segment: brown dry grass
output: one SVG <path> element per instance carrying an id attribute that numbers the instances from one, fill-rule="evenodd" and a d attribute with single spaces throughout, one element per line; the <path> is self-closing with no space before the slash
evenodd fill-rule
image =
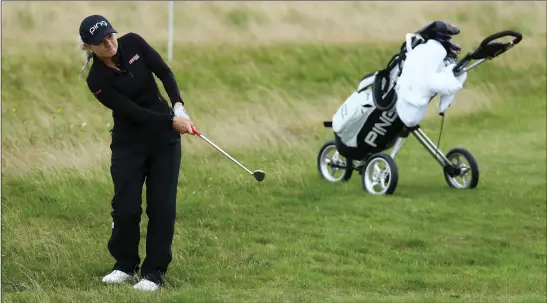
<path id="1" fill-rule="evenodd" d="M 328 43 L 358 43 L 367 42 L 378 44 L 400 41 L 408 31 L 413 31 L 433 20 L 441 19 L 453 22 L 462 29 L 462 34 L 455 39 L 466 51 L 474 48 L 481 39 L 491 32 L 514 28 L 524 33 L 525 38 L 517 50 L 510 53 L 511 59 L 505 62 L 515 62 L 517 57 L 520 64 L 537 64 L 537 58 L 541 60 L 540 65 L 545 63 L 544 50 L 546 46 L 546 1 L 540 1 L 373 1 L 246 1 L 179 1 L 174 3 L 175 13 L 174 48 L 187 43 L 215 44 Z M 96 1 L 15 1 L 2 3 L 2 53 L 7 54 L 14 53 L 31 55 L 38 50 L 54 58 L 68 56 L 74 58 L 78 55 L 66 50 L 67 45 L 75 46 L 78 40 L 78 26 L 83 17 L 92 14 L 101 14 L 106 16 L 120 32 L 134 31 L 139 33 L 156 46 L 167 47 L 168 31 L 168 2 L 160 1 L 116 2 Z"/>
<path id="2" fill-rule="evenodd" d="M 362 41 L 399 41 L 406 32 L 420 27 L 434 19 L 441 19 L 451 21 L 458 25 L 464 33 L 462 44 L 474 42 L 485 35 L 478 29 L 486 27 L 503 29 L 517 25 L 530 37 L 545 37 L 546 3 L 542 1 L 457 1 L 415 2 L 399 1 L 374 2 L 318 1 L 252 1 L 248 2 L 234 1 L 213 2 L 205 1 L 181 1 L 175 3 L 175 42 L 206 43 L 266 43 L 289 42 L 329 42 L 338 43 Z M 3 3 L 2 38 L 8 44 L 6 50 L 13 51 L 21 43 L 55 43 L 72 42 L 77 39 L 80 20 L 90 14 L 104 14 L 118 30 L 139 32 L 150 40 L 166 41 L 168 36 L 168 2 L 152 1 L 126 2 L 86 1 L 78 2 L 16 1 Z"/>

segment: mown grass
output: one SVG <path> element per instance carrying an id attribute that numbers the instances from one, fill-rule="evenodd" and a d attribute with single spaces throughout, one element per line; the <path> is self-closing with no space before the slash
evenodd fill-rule
<path id="1" fill-rule="evenodd" d="M 266 182 L 258 184 L 196 137 L 186 138 L 180 188 L 177 233 L 174 244 L 175 258 L 169 273 L 169 286 L 156 297 L 160 301 L 328 301 L 415 301 L 478 302 L 537 302 L 544 296 L 545 240 L 545 178 L 544 78 L 543 69 L 512 70 L 488 62 L 470 74 L 468 88 L 478 90 L 497 89 L 489 110 L 447 117 L 441 148 L 464 146 L 472 151 L 481 165 L 481 185 L 474 191 L 448 190 L 437 163 L 411 138 L 397 159 L 402 176 L 396 196 L 379 198 L 364 195 L 356 176 L 348 184 L 328 184 L 317 177 L 314 160 L 321 144 L 331 136 L 321 126 L 322 119 L 328 119 L 358 77 L 388 53 L 385 49 L 314 46 L 296 48 L 237 49 L 237 55 L 189 50 L 176 55 L 201 65 L 180 63 L 187 68 L 175 67 L 189 102 L 201 128 L 249 167 L 267 171 Z M 110 229 L 108 213 L 111 185 L 105 160 L 98 166 L 87 167 L 84 163 L 53 171 L 4 174 L 2 187 L 3 295 L 10 301 L 68 301 L 83 294 L 86 300 L 122 301 L 137 295 L 100 286 L 100 278 L 112 264 L 104 246 Z M 70 122 L 71 106 L 59 103 L 65 118 L 47 128 L 52 134 L 25 125 L 34 115 L 25 113 L 16 120 L 10 113 L 4 116 L 4 155 L 41 146 L 65 146 L 69 150 L 84 143 L 76 139 L 78 134 L 58 130 Z M 109 115 L 75 86 L 68 94 L 81 94 L 74 107 L 87 108 L 97 122 L 89 122 L 87 139 L 107 142 L 106 128 L 101 129 Z M 432 118 L 423 128 L 435 139 L 439 120 Z M 283 92 L 257 101 L 250 97 L 262 90 Z M 213 86 L 212 96 L 226 95 L 225 99 L 196 97 Z M 272 133 L 260 133 L 261 119 L 269 121 Z M 226 68 L 214 74 L 208 69 L 226 61 Z M 12 101 L 5 108 L 24 112 L 23 107 Z M 5 100 L 13 100 L 21 92 L 6 91 Z M 245 112 L 249 120 L 236 119 L 236 111 Z M 55 137 L 56 132 L 75 140 L 71 141 Z M 229 123 L 218 121 L 224 112 Z M 252 141 L 233 140 L 221 134 Z M 16 57 L 5 67 L 16 66 Z M 26 141 L 35 132 L 36 141 Z M 71 75 L 65 81 L 77 83 Z M 288 126 L 293 124 L 297 131 L 291 132 Z M 57 158 L 57 165 L 68 164 Z M 266 102 L 274 97 L 275 105 Z"/>
<path id="2" fill-rule="evenodd" d="M 546 290 L 546 210 L 545 39 L 537 38 L 539 30 L 527 25 L 535 38 L 523 42 L 503 56 L 472 71 L 463 92 L 457 96 L 445 121 L 441 144 L 443 152 L 460 145 L 470 150 L 479 162 L 481 175 L 479 187 L 471 192 L 448 189 L 439 166 L 412 137 L 396 157 L 401 179 L 394 197 L 374 197 L 363 193 L 357 173 L 348 183 L 331 184 L 319 178 L 315 165 L 320 145 L 333 138 L 329 130 L 322 127 L 355 86 L 362 75 L 383 66 L 399 45 L 399 41 L 376 45 L 363 40 L 350 44 L 279 43 L 259 46 L 222 45 L 187 45 L 177 47 L 173 66 L 192 116 L 203 133 L 251 169 L 264 169 L 267 179 L 259 184 L 199 138 L 185 136 L 175 239 L 173 245 L 174 259 L 167 276 L 168 285 L 158 293 L 144 294 L 133 291 L 129 285 L 110 287 L 99 282 L 113 264 L 105 246 L 112 224 L 109 217 L 112 186 L 108 173 L 110 113 L 91 97 L 83 80 L 77 79 L 79 69 L 72 56 L 60 56 L 57 51 L 72 47 L 64 42 L 38 52 L 9 45 L 2 58 L 2 302 L 545 302 Z M 440 121 L 433 108 L 422 128 L 436 142 Z M 482 4 L 495 10 L 497 23 L 510 17 L 499 12 L 500 4 Z M 253 18 L 235 14 L 234 21 L 253 24 Z M 141 249 L 143 254 L 147 217 L 143 217 Z M 494 24 L 483 31 L 502 30 Z M 479 21 L 471 15 L 467 15 L 471 23 Z M 157 49 L 165 55 L 165 48 L 158 44 Z"/>

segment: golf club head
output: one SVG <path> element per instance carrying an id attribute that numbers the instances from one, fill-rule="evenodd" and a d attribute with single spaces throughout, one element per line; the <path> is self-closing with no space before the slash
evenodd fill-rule
<path id="1" fill-rule="evenodd" d="M 260 182 L 261 181 L 263 181 L 265 177 L 265 173 L 264 172 L 260 170 L 257 170 L 253 172 L 253 175 L 256 180 Z"/>

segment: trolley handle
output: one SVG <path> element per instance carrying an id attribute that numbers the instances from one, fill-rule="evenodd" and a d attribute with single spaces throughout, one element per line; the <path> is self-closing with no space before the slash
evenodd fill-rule
<path id="1" fill-rule="evenodd" d="M 479 64 L 486 60 L 490 60 L 497 57 L 511 48 L 517 44 L 522 40 L 522 34 L 518 32 L 510 30 L 506 30 L 491 35 L 485 38 L 475 50 L 465 55 L 465 57 L 459 61 L 456 65 L 453 70 L 456 75 L 460 74 L 464 71 L 466 71 Z M 509 36 L 516 38 L 508 42 L 494 42 L 492 41 Z M 465 65 L 466 65 L 472 60 L 479 60 L 481 61 L 464 70 Z"/>

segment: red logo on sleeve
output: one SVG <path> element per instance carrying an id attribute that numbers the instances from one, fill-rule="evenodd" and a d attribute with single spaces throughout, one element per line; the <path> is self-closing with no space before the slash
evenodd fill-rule
<path id="1" fill-rule="evenodd" d="M 132 63 L 140 58 L 138 54 L 136 54 L 136 55 L 132 57 L 129 61 L 129 64 L 133 64 Z"/>

